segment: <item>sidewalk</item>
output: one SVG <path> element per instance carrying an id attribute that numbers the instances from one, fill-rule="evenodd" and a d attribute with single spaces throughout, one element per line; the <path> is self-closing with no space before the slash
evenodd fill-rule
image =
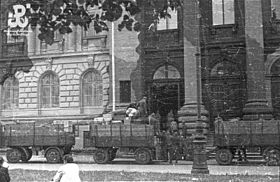
<path id="1" fill-rule="evenodd" d="M 85 156 L 86 155 L 80 156 L 74 156 L 74 160 L 76 161 L 79 166 L 81 171 L 115 171 L 138 172 L 145 172 L 168 173 L 173 173 L 190 174 L 192 167 L 192 161 L 180 161 L 176 164 L 171 165 L 166 162 L 156 162 L 152 164 L 148 165 L 137 165 L 133 159 L 115 159 L 112 164 L 95 164 L 93 161 L 92 156 L 89 155 Z M 208 160 L 208 168 L 211 175 L 237 175 L 235 174 L 244 175 L 270 175 L 279 176 L 279 166 L 265 166 L 260 162 L 239 165 L 223 166 L 217 165 L 215 160 Z M 57 170 L 62 164 L 47 164 L 45 159 L 41 157 L 33 156 L 32 160 L 28 163 L 24 163 L 10 164 L 9 170 L 21 168 L 19 169 L 42 170 Z"/>

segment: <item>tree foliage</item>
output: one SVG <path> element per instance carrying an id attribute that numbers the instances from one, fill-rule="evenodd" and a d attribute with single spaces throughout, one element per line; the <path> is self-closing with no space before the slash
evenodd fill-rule
<path id="1" fill-rule="evenodd" d="M 48 44 L 52 44 L 54 40 L 54 32 L 58 31 L 62 34 L 70 33 L 73 31 L 71 25 L 83 27 L 87 31 L 92 23 L 96 32 L 98 33 L 102 31 L 108 31 L 108 27 L 107 23 L 116 21 L 122 18 L 118 28 L 120 31 L 124 28 L 131 31 L 133 30 L 138 31 L 143 27 L 141 23 L 135 20 L 134 16 L 141 11 L 137 1 L 146 1 L 153 9 L 153 18 L 157 23 L 159 18 L 163 18 L 170 16 L 167 10 L 168 6 L 172 9 L 182 5 L 183 0 L 19 0 L 19 3 L 24 5 L 28 3 L 32 6 L 27 11 L 26 16 L 28 16 L 31 27 L 40 26 L 38 38 L 45 41 Z"/>

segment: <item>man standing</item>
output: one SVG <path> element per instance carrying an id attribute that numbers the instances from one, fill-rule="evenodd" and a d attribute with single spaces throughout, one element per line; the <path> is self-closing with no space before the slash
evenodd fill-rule
<path id="1" fill-rule="evenodd" d="M 138 103 L 138 110 L 140 114 L 140 117 L 146 117 L 148 115 L 147 108 L 147 98 L 145 95 Z"/>

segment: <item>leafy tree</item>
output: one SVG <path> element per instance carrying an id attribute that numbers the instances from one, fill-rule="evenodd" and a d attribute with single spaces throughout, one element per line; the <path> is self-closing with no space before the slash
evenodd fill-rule
<path id="1" fill-rule="evenodd" d="M 71 23 L 75 26 L 80 26 L 87 30 L 89 29 L 89 25 L 93 23 L 95 31 L 98 33 L 102 31 L 108 31 L 107 23 L 116 21 L 122 18 L 121 22 L 118 26 L 119 31 L 125 28 L 131 31 L 133 30 L 140 31 L 142 27 L 141 23 L 137 22 L 134 18 L 135 15 L 141 11 L 141 10 L 138 4 L 143 1 L 147 1 L 154 10 L 153 17 L 155 24 L 159 18 L 163 18 L 170 16 L 167 11 L 167 7 L 176 8 L 182 5 L 183 0 L 19 0 L 19 3 L 24 5 L 28 3 L 31 5 L 31 9 L 27 10 L 26 16 L 28 16 L 32 27 L 39 25 L 39 32 L 38 38 L 45 41 L 48 44 L 52 44 L 54 40 L 54 32 L 58 30 L 61 34 L 72 33 Z M 97 11 L 89 11 L 94 9 Z"/>

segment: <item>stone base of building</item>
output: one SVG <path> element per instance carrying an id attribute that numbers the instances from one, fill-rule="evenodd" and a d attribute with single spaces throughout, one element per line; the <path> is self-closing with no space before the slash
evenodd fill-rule
<path id="1" fill-rule="evenodd" d="M 183 107 L 182 106 L 178 112 L 178 120 L 179 122 L 190 123 L 196 122 L 198 119 L 198 107 L 196 103 L 191 103 L 193 104 L 185 104 Z M 208 121 L 207 115 L 208 117 L 208 112 L 205 108 L 204 105 L 200 105 L 201 114 L 201 118 L 200 119 L 206 122 Z"/>
<path id="2" fill-rule="evenodd" d="M 179 128 L 187 127 L 186 128 L 188 136 L 189 135 L 191 135 L 196 134 L 197 124 L 198 119 L 203 122 L 200 122 L 202 126 L 201 125 L 203 131 L 202 132 L 203 134 L 207 134 L 209 125 L 208 122 L 208 112 L 203 105 L 200 105 L 201 114 L 201 118 L 198 118 L 198 108 L 196 103 L 192 103 L 194 104 L 185 104 L 178 112 L 178 116 Z"/>
<path id="3" fill-rule="evenodd" d="M 270 120 L 273 118 L 272 112 L 273 114 L 273 110 L 272 108 L 268 106 L 267 101 L 263 100 L 252 100 L 247 102 L 243 110 L 244 115 L 243 116 L 243 120 L 257 120 L 261 119 Z"/>

